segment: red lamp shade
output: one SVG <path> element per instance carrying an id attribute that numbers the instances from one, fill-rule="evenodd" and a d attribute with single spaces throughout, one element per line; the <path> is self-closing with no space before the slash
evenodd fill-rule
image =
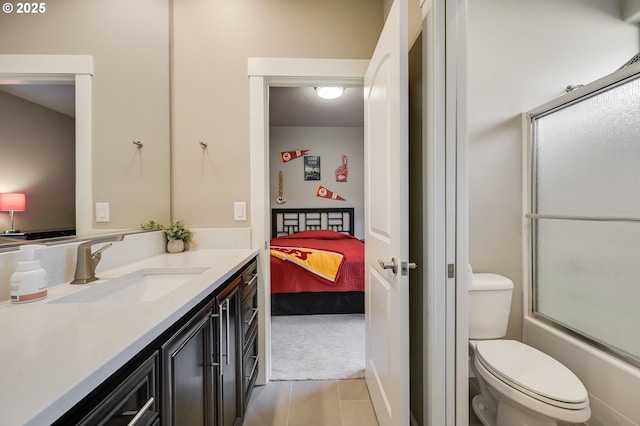
<path id="1" fill-rule="evenodd" d="M 0 196 L 0 211 L 25 211 L 26 207 L 26 198 L 24 193 L 2 193 Z"/>

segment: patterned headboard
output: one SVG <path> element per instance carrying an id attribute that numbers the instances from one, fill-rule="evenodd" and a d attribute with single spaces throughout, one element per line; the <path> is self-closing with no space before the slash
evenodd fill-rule
<path id="1" fill-rule="evenodd" d="M 273 238 L 307 230 L 332 230 L 338 232 L 354 235 L 354 208 L 293 208 L 289 209 L 272 209 L 272 222 L 271 229 Z"/>

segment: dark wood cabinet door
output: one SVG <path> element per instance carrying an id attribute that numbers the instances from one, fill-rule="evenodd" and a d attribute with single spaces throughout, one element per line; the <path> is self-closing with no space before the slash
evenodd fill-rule
<path id="1" fill-rule="evenodd" d="M 212 362 L 210 334 L 211 323 L 208 312 L 201 312 L 188 324 L 163 346 L 163 425 L 169 425 L 212 426 L 216 424 L 215 386 L 210 386 L 215 366 Z"/>
<path id="2" fill-rule="evenodd" d="M 242 350 L 240 333 L 242 328 L 240 322 L 239 286 L 242 278 L 237 278 L 218 296 L 219 318 L 219 360 L 221 373 L 219 379 L 219 399 L 220 403 L 219 410 L 220 426 L 233 426 L 240 423 L 242 417 L 241 390 L 241 356 Z"/>

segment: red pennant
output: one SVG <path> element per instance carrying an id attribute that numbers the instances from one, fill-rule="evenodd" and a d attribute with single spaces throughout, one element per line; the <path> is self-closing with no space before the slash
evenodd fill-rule
<path id="1" fill-rule="evenodd" d="M 317 189 L 315 194 L 317 197 L 330 199 L 347 201 L 344 198 L 330 190 L 320 185 Z"/>
<path id="2" fill-rule="evenodd" d="M 292 160 L 302 156 L 309 152 L 309 149 L 304 149 L 306 150 L 302 150 L 290 151 L 280 152 L 280 158 L 282 163 L 285 163 Z"/>

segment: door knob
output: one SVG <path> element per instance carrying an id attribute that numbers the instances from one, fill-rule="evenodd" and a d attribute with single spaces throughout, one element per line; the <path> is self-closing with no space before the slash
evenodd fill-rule
<path id="1" fill-rule="evenodd" d="M 392 257 L 391 262 L 385 262 L 381 260 L 377 260 L 379 264 L 382 269 L 390 269 L 395 275 L 397 272 L 398 266 L 397 259 Z"/>

